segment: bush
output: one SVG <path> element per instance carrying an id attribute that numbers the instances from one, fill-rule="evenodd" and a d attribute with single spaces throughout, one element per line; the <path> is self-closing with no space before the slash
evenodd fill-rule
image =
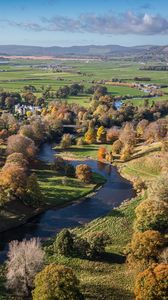
<path id="1" fill-rule="evenodd" d="M 80 300 L 84 299 L 79 289 L 79 282 L 72 270 L 72 269 L 63 266 L 61 265 L 51 264 L 47 266 L 38 274 L 37 275 L 35 279 L 35 288 L 33 292 L 33 300 L 42 300 L 57 299 L 61 300 L 65 299 L 72 300 Z"/>
<path id="2" fill-rule="evenodd" d="M 12 241 L 9 245 L 9 249 L 7 263 L 7 288 L 12 290 L 18 295 L 22 295 L 26 296 L 30 295 L 33 284 L 34 279 L 36 274 L 40 271 L 43 265 L 44 253 L 41 248 L 40 243 L 38 239 L 33 238 L 29 241 L 24 240 L 21 242 L 16 241 Z"/>
<path id="3" fill-rule="evenodd" d="M 62 255 L 69 256 L 73 254 L 74 249 L 74 245 L 73 236 L 68 229 L 64 229 L 60 231 L 56 237 L 56 240 L 54 244 L 54 248 L 55 252 Z"/>
<path id="4" fill-rule="evenodd" d="M 163 233 L 166 229 L 167 231 L 168 223 L 168 217 L 167 219 L 168 211 L 168 206 L 162 201 L 159 202 L 154 200 L 145 200 L 137 207 L 135 211 L 136 213 L 136 220 L 134 226 L 136 230 L 144 231 L 149 230 L 157 230 Z"/>
<path id="5" fill-rule="evenodd" d="M 88 165 L 84 164 L 79 164 L 81 165 L 77 165 L 76 168 L 76 177 L 80 180 L 85 183 L 90 183 L 92 180 L 92 174 L 93 176 L 91 168 Z"/>
<path id="6" fill-rule="evenodd" d="M 166 300 L 167 298 L 168 284 L 168 265 L 166 264 L 160 264 L 158 265 L 154 264 L 144 271 L 138 274 L 135 285 L 134 293 L 135 291 L 136 300 L 162 300 L 160 299 Z"/>

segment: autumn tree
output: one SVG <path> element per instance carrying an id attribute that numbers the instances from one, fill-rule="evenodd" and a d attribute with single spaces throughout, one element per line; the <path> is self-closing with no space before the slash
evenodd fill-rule
<path id="1" fill-rule="evenodd" d="M 0 185 L 7 189 L 10 189 L 10 193 L 12 193 L 15 197 L 19 197 L 22 198 L 24 194 L 27 179 L 27 175 L 24 169 L 20 166 L 16 164 L 6 164 L 2 169 L 0 173 Z"/>
<path id="2" fill-rule="evenodd" d="M 107 150 L 106 149 L 105 147 L 100 147 L 98 151 L 97 158 L 98 156 L 98 160 L 100 160 L 100 161 L 105 159 Z"/>
<path id="3" fill-rule="evenodd" d="M 125 144 L 134 145 L 136 142 L 136 135 L 133 125 L 130 123 L 126 123 L 126 124 L 122 130 L 120 132 L 119 138 L 122 143 Z"/>
<path id="4" fill-rule="evenodd" d="M 129 249 L 128 261 L 131 262 L 132 260 L 135 264 L 138 260 L 142 265 L 145 264 L 147 265 L 152 262 L 157 262 L 160 250 L 163 246 L 164 244 L 164 240 L 161 234 L 157 231 L 152 230 L 148 230 L 144 232 L 135 232 L 133 235 L 131 242 L 128 247 Z"/>
<path id="5" fill-rule="evenodd" d="M 128 161 L 126 160 L 130 159 L 131 156 L 133 151 L 133 147 L 131 145 L 127 144 L 123 147 L 123 148 L 121 152 L 120 159 L 124 161 Z"/>
<path id="6" fill-rule="evenodd" d="M 138 274 L 136 280 L 134 292 L 135 292 L 136 300 L 162 300 L 160 299 L 166 300 L 167 298 L 168 284 L 168 264 L 154 264 L 144 271 Z"/>
<path id="7" fill-rule="evenodd" d="M 167 229 L 168 225 L 168 217 L 167 219 L 168 211 L 168 207 L 166 203 L 162 201 L 159 202 L 154 200 L 155 199 L 149 200 L 147 199 L 140 203 L 137 207 L 135 211 L 136 213 L 136 218 L 134 226 L 136 230 L 144 231 L 150 229 L 157 230 L 161 232 L 163 232 Z"/>
<path id="8" fill-rule="evenodd" d="M 6 264 L 7 270 L 7 276 L 6 274 L 7 282 L 7 288 L 13 291 L 20 297 L 26 296 L 30 296 L 33 285 L 34 279 L 36 274 L 42 269 L 44 256 L 44 252 L 42 251 L 40 243 L 38 239 L 34 238 L 28 241 L 24 240 L 21 242 L 16 241 L 12 241 L 9 245 L 8 259 Z"/>
<path id="9" fill-rule="evenodd" d="M 106 136 L 107 142 L 109 142 L 114 143 L 117 139 L 118 141 L 120 130 L 115 127 L 113 127 L 109 129 L 108 128 Z"/>
<path id="10" fill-rule="evenodd" d="M 84 139 L 87 144 L 92 144 L 96 142 L 96 129 L 95 131 L 94 127 L 89 127 L 86 133 L 85 132 L 85 136 Z"/>
<path id="11" fill-rule="evenodd" d="M 61 265 L 51 264 L 47 266 L 46 266 L 40 273 L 36 275 L 35 282 L 35 288 L 33 292 L 33 300 L 40 300 L 59 299 L 80 300 L 84 299 L 79 289 L 79 282 L 72 270 L 72 269 L 63 266 Z"/>
<path id="12" fill-rule="evenodd" d="M 16 153 L 22 153 L 26 159 L 34 159 L 36 152 L 36 148 L 34 143 L 30 138 L 17 134 L 18 135 L 13 135 L 8 138 L 7 149 L 7 154 L 11 154 L 15 152 Z"/>
<path id="13" fill-rule="evenodd" d="M 106 141 L 106 131 L 104 127 L 105 126 L 100 126 L 97 131 L 97 141 L 101 143 L 105 143 Z"/>
<path id="14" fill-rule="evenodd" d="M 142 120 L 138 123 L 136 128 L 137 136 L 139 137 L 143 137 L 144 134 L 147 126 L 148 126 L 149 122 L 149 121 L 144 119 Z"/>
<path id="15" fill-rule="evenodd" d="M 123 144 L 120 140 L 117 140 L 113 143 L 112 148 L 112 153 L 115 154 L 120 154 L 121 150 L 122 150 Z"/>
<path id="16" fill-rule="evenodd" d="M 77 165 L 76 168 L 76 177 L 83 182 L 88 183 L 90 183 L 92 180 L 92 176 L 93 176 L 91 168 L 89 166 L 85 164 L 79 164 L 81 165 Z"/>
<path id="17" fill-rule="evenodd" d="M 149 190 L 149 196 L 152 200 L 153 197 L 156 201 L 163 201 L 168 204 L 168 175 L 166 174 L 162 174 L 164 175 L 161 175 L 155 180 L 151 183 Z"/>
<path id="18" fill-rule="evenodd" d="M 35 173 L 33 173 L 28 177 L 27 181 L 26 190 L 25 198 L 24 196 L 26 202 L 32 206 L 37 207 L 39 207 L 42 202 L 42 201 L 44 198 L 43 194 L 42 193 L 38 182 L 37 177 Z"/>
<path id="19" fill-rule="evenodd" d="M 27 161 L 22 153 L 15 153 L 15 152 L 7 156 L 6 162 L 5 165 L 6 166 L 11 164 L 19 166 L 25 170 L 26 172 L 28 165 L 28 161 Z"/>
<path id="20" fill-rule="evenodd" d="M 20 127 L 19 134 L 25 137 L 27 137 L 33 140 L 34 140 L 34 134 L 32 126 L 30 124 L 28 125 L 23 125 Z"/>
<path id="21" fill-rule="evenodd" d="M 72 144 L 72 136 L 69 134 L 64 134 L 61 140 L 60 147 L 61 145 L 61 148 L 65 149 L 70 147 Z"/>

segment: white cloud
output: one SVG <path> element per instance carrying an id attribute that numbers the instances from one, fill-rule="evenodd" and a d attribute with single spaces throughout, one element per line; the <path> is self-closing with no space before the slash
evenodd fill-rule
<path id="1" fill-rule="evenodd" d="M 160 15 L 142 14 L 136 14 L 131 11 L 126 12 L 126 13 L 118 15 L 112 14 L 99 15 L 93 14 L 85 14 L 81 15 L 77 18 L 71 18 L 63 16 L 57 16 L 50 18 L 41 17 L 40 22 L 20 22 L 8 20 L 0 20 L 6 23 L 10 26 L 14 26 L 21 27 L 28 30 L 38 31 L 69 32 L 83 32 L 105 34 L 138 34 L 145 35 L 168 34 L 168 19 Z"/>

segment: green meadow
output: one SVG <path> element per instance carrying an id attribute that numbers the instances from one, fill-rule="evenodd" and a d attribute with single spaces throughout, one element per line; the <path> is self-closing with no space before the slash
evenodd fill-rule
<path id="1" fill-rule="evenodd" d="M 151 83 L 160 84 L 168 84 L 168 71 L 148 71 L 140 70 L 141 65 L 140 63 L 121 61 L 117 60 L 109 61 L 59 61 L 58 60 L 52 61 L 22 60 L 11 60 L 8 65 L 0 65 L 0 89 L 5 91 L 16 92 L 23 92 L 24 85 L 31 85 L 36 86 L 38 98 L 42 93 L 42 86 L 46 87 L 51 85 L 51 91 L 56 92 L 62 85 L 69 85 L 75 82 L 83 84 L 86 88 L 101 80 L 110 80 L 114 78 L 128 82 L 134 82 L 134 77 L 151 77 Z M 146 94 L 143 91 L 133 88 L 121 86 L 115 86 L 107 85 L 108 91 L 112 96 L 123 96 L 128 95 L 133 96 L 136 98 L 131 100 L 134 105 L 141 105 L 145 100 L 140 98 Z M 86 107 L 87 107 L 90 101 L 90 95 L 84 95 L 86 94 L 75 97 L 70 97 L 66 100 L 70 103 L 77 103 Z M 70 68 L 68 70 L 61 72 L 55 72 L 49 67 L 54 64 L 58 64 L 65 67 L 65 66 Z M 153 101 L 163 100 L 167 99 L 168 89 L 168 88 L 162 89 L 166 96 L 159 98 L 150 98 L 150 104 Z M 45 70 L 42 65 L 48 66 Z"/>

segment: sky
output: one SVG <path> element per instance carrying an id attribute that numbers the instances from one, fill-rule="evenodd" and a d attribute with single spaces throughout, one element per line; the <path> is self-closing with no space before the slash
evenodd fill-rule
<path id="1" fill-rule="evenodd" d="M 5 45 L 9 44 L 22 45 L 53 46 L 93 45 L 104 45 L 111 44 L 128 46 L 141 45 L 164 45 L 168 44 L 168 0 L 76 0 L 0 0 L 0 44 Z"/>

